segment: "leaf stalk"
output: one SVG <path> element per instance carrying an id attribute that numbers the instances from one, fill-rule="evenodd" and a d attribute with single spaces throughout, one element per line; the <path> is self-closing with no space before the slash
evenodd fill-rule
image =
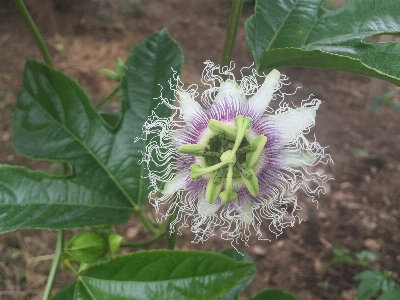
<path id="1" fill-rule="evenodd" d="M 60 259 L 61 257 L 64 240 L 64 230 L 59 230 L 58 233 L 56 247 L 54 258 L 51 267 L 47 282 L 45 288 L 44 293 L 42 299 L 45 300 L 49 299 L 50 295 L 53 285 L 58 266 L 59 266 Z"/>
<path id="2" fill-rule="evenodd" d="M 120 86 L 118 85 L 113 91 L 99 102 L 96 106 L 97 109 L 100 109 L 110 102 L 111 102 L 112 98 L 118 93 Z"/>
<path id="3" fill-rule="evenodd" d="M 160 230 L 154 227 L 147 218 L 144 214 L 139 205 L 135 207 L 134 206 L 134 211 L 136 212 L 143 224 L 148 230 L 150 233 L 155 234 L 159 234 L 160 232 Z"/>
<path id="4" fill-rule="evenodd" d="M 120 247 L 144 247 L 152 244 L 166 236 L 166 234 L 168 233 L 164 232 L 162 233 L 150 240 L 141 242 L 133 243 L 122 243 L 121 242 Z"/>
<path id="5" fill-rule="evenodd" d="M 221 67 L 229 66 L 231 59 L 238 30 L 238 27 L 240 22 L 244 0 L 232 0 L 232 5 L 230 13 L 228 28 L 227 29 L 225 39 L 223 51 L 220 63 Z"/>
<path id="6" fill-rule="evenodd" d="M 48 50 L 41 35 L 24 3 L 23 0 L 14 0 L 14 2 L 28 27 L 37 45 L 46 64 L 52 67 L 53 67 L 52 59 Z"/>

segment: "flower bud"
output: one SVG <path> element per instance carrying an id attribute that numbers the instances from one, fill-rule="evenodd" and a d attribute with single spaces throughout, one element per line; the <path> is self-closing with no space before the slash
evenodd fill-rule
<path id="1" fill-rule="evenodd" d="M 120 247 L 121 242 L 123 238 L 123 237 L 115 233 L 111 233 L 108 237 L 109 248 L 111 253 L 114 254 L 116 254 L 118 251 Z"/>
<path id="2" fill-rule="evenodd" d="M 102 236 L 95 232 L 91 231 L 82 231 L 69 240 L 66 244 L 64 251 L 67 255 L 76 260 L 80 262 L 87 263 L 94 263 L 107 253 L 108 249 L 109 249 L 107 241 Z"/>

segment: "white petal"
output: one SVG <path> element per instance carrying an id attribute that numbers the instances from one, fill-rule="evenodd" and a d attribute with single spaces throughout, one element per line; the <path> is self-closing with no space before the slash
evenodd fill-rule
<path id="1" fill-rule="evenodd" d="M 238 211 L 240 219 L 242 219 L 245 223 L 250 224 L 251 224 L 253 219 L 252 206 L 251 202 L 250 202 L 246 204 L 239 207 Z"/>
<path id="2" fill-rule="evenodd" d="M 320 100 L 317 100 L 314 106 L 301 107 L 296 109 L 291 109 L 282 113 L 276 115 L 270 116 L 270 119 L 276 121 L 282 130 L 283 138 L 285 142 L 292 142 L 296 140 L 303 131 L 309 128 L 315 124 L 315 120 L 316 112 L 321 102 Z"/>
<path id="3" fill-rule="evenodd" d="M 204 196 L 204 199 L 200 199 L 199 197 L 198 204 L 198 213 L 203 217 L 207 217 L 215 214 L 215 213 L 220 207 L 221 206 L 214 203 L 209 205 Z"/>
<path id="4" fill-rule="evenodd" d="M 316 157 L 312 152 L 297 150 L 299 149 L 289 149 L 283 156 L 283 162 L 284 166 L 294 168 L 302 166 L 311 165 L 315 162 L 316 158 Z"/>
<path id="5" fill-rule="evenodd" d="M 170 195 L 175 193 L 181 190 L 185 189 L 185 179 L 187 175 L 186 173 L 180 172 L 181 173 L 177 173 L 173 179 L 165 184 L 163 192 L 164 195 Z"/>
<path id="6" fill-rule="evenodd" d="M 186 92 L 178 91 L 177 94 L 179 99 L 181 112 L 183 116 L 185 122 L 189 122 L 192 118 L 197 116 L 203 112 L 203 110 L 201 106 L 198 102 L 194 100 L 190 94 Z"/>
<path id="7" fill-rule="evenodd" d="M 229 212 L 227 212 L 226 218 L 232 220 L 239 219 L 243 221 L 247 224 L 251 224 L 253 219 L 252 206 L 251 201 L 246 202 L 246 204 L 239 206 L 237 200 L 233 202 L 236 207 L 236 209 L 232 210 Z"/>
<path id="8" fill-rule="evenodd" d="M 234 81 L 229 79 L 222 83 L 220 87 L 217 95 L 214 101 L 214 103 L 215 103 L 219 102 L 222 98 L 226 98 L 228 97 L 233 100 L 244 102 L 244 96 L 243 92 L 239 87 L 239 85 Z"/>
<path id="9" fill-rule="evenodd" d="M 278 70 L 274 69 L 267 75 L 264 82 L 257 92 L 257 93 L 252 96 L 249 100 L 249 104 L 255 111 L 260 112 L 260 114 L 264 112 L 269 105 L 270 102 L 276 86 L 280 78 L 280 73 Z"/>

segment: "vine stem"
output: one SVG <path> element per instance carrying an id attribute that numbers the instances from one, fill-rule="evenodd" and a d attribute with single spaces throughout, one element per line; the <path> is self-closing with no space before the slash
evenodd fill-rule
<path id="1" fill-rule="evenodd" d="M 228 27 L 226 33 L 224 46 L 220 64 L 221 67 L 229 66 L 231 59 L 237 34 L 243 7 L 244 0 L 232 0 L 232 5 L 230 13 L 229 22 Z"/>
<path id="2" fill-rule="evenodd" d="M 53 63 L 50 54 L 42 37 L 32 18 L 23 1 L 24 0 L 14 0 L 14 3 L 22 16 L 36 43 L 46 64 L 49 66 L 53 67 Z M 62 253 L 64 240 L 64 230 L 59 230 L 58 233 L 56 247 L 54 257 L 46 284 L 44 292 L 42 299 L 45 300 L 49 299 L 55 278 Z M 61 173 L 64 174 L 67 172 L 64 164 Z"/>
<path id="3" fill-rule="evenodd" d="M 54 257 L 50 271 L 42 299 L 45 300 L 49 299 L 52 288 L 57 270 L 60 260 L 62 252 L 63 245 L 64 239 L 64 230 L 59 230 L 58 232 L 56 248 Z"/>
<path id="4" fill-rule="evenodd" d="M 14 0 L 14 2 L 23 18 L 29 29 L 37 45 L 46 64 L 53 67 L 53 65 L 51 57 L 47 47 L 46 46 L 43 39 L 38 30 L 25 5 L 23 1 L 24 0 Z"/>
<path id="5" fill-rule="evenodd" d="M 134 211 L 136 212 L 143 224 L 148 230 L 150 233 L 155 234 L 159 234 L 160 232 L 160 230 L 154 227 L 143 213 L 140 206 L 138 204 L 135 208 L 134 206 Z"/>
<path id="6" fill-rule="evenodd" d="M 99 102 L 96 106 L 97 109 L 101 109 L 104 106 L 110 102 L 114 95 L 116 95 L 118 93 L 119 89 L 120 86 L 118 85 L 113 91 Z"/>
<path id="7" fill-rule="evenodd" d="M 122 243 L 121 242 L 120 247 L 144 247 L 150 245 L 163 238 L 163 237 L 168 233 L 164 232 L 162 233 L 150 240 L 142 242 L 132 243 Z"/>
<path id="8" fill-rule="evenodd" d="M 180 208 L 176 206 L 174 211 L 170 219 L 169 226 L 168 226 L 170 229 L 170 235 L 168 243 L 168 249 L 173 250 L 174 250 L 176 242 L 177 235 L 176 224 L 176 222 L 172 229 L 171 227 L 171 223 L 176 219 L 179 209 Z"/>

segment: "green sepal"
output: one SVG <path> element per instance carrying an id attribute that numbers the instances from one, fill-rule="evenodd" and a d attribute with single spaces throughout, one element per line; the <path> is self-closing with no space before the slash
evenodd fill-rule
<path id="1" fill-rule="evenodd" d="M 116 254 L 118 251 L 120 247 L 121 242 L 123 238 L 121 235 L 115 233 L 111 233 L 108 237 L 108 242 L 110 251 L 112 254 Z"/>
<path id="2" fill-rule="evenodd" d="M 109 249 L 107 241 L 99 234 L 93 231 L 82 231 L 70 239 L 66 244 L 64 250 L 65 254 L 75 260 L 81 262 L 90 264 L 97 261 L 107 253 Z"/>

